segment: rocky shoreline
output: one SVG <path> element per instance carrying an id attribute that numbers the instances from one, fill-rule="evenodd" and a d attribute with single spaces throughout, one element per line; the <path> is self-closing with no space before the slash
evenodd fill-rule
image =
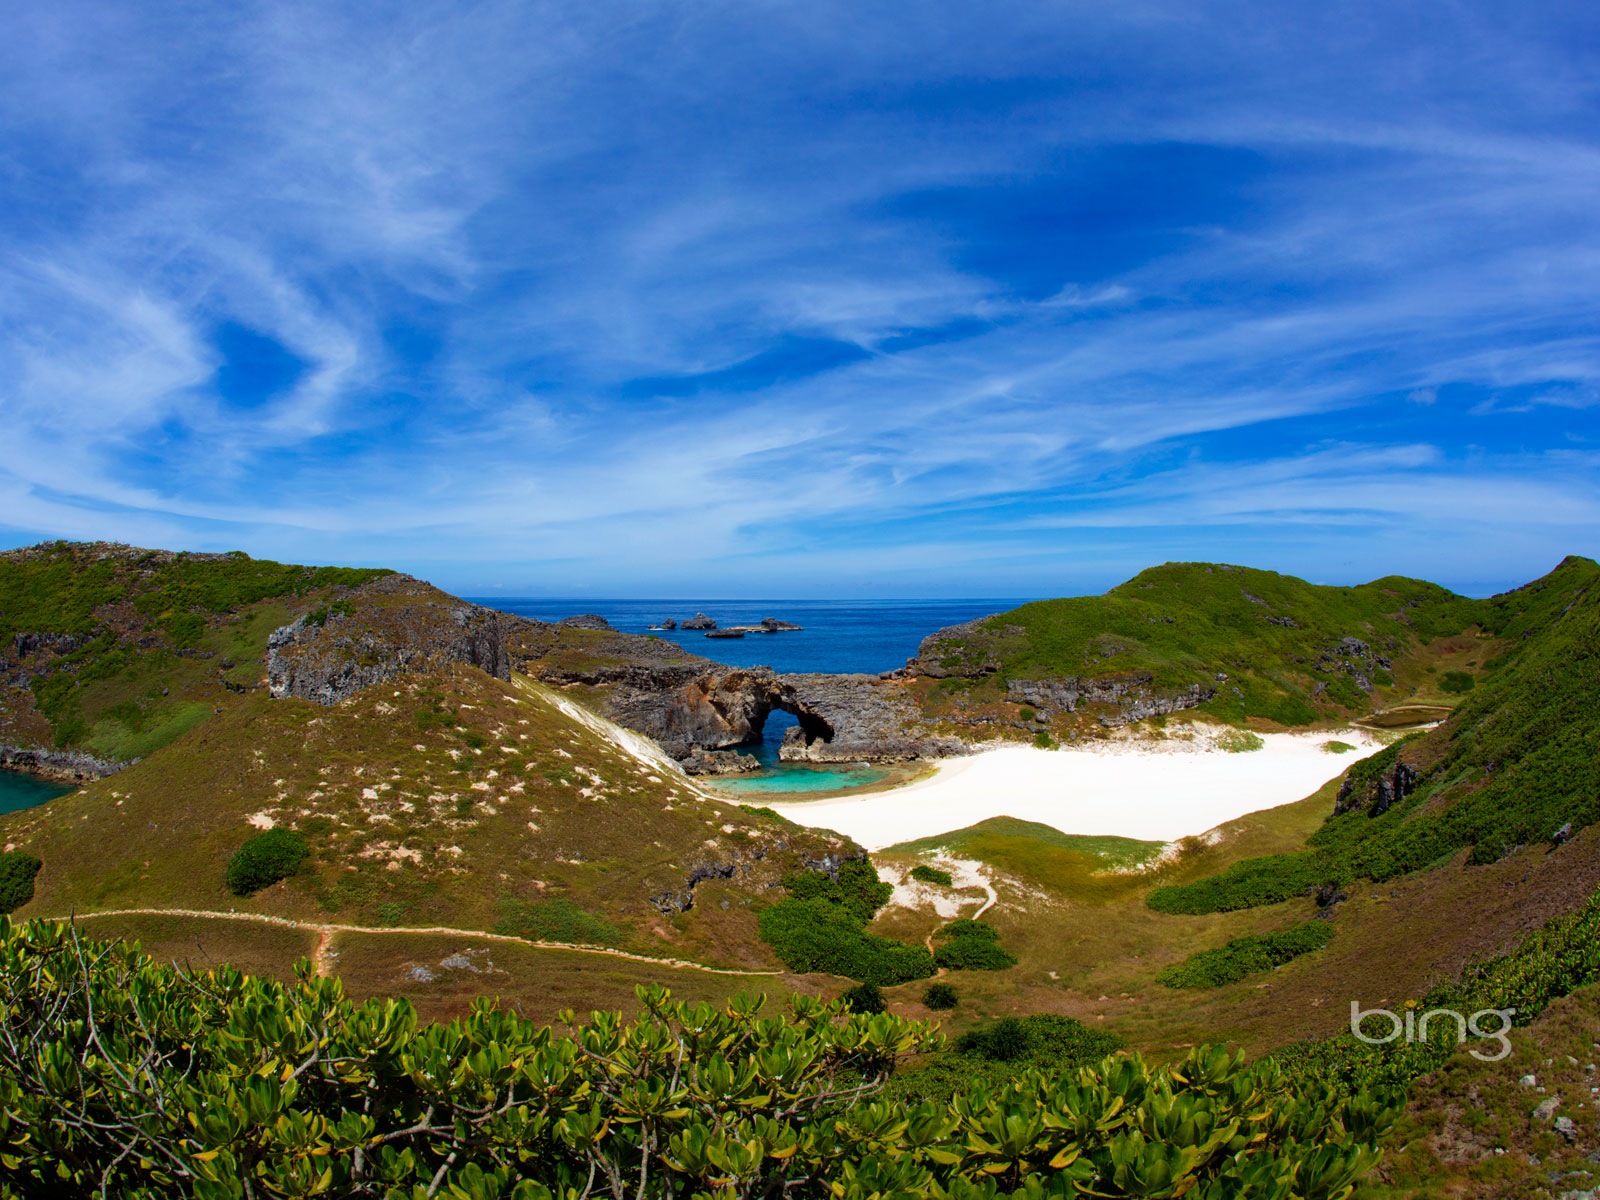
<path id="1" fill-rule="evenodd" d="M 92 782 L 116 773 L 130 766 L 131 762 L 100 758 L 81 751 L 57 750 L 34 746 L 0 745 L 0 768 L 31 775 L 37 778 L 63 783 L 79 783 Z"/>

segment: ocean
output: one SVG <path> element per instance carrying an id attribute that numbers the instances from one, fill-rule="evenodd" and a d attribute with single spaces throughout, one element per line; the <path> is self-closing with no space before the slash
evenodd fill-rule
<path id="1" fill-rule="evenodd" d="M 621 632 L 652 635 L 672 641 L 691 653 L 733 666 L 768 666 L 780 673 L 824 672 L 876 674 L 904 666 L 926 636 L 943 627 L 1014 608 L 1026 600 L 1011 598 L 947 600 L 718 600 L 511 598 L 474 598 L 475 603 L 548 622 L 583 613 L 599 614 Z M 880 783 L 887 772 L 868 764 L 817 766 L 779 763 L 778 752 L 785 730 L 797 721 L 792 715 L 777 710 L 766 719 L 761 745 L 742 748 L 764 764 L 760 772 L 706 781 L 715 788 L 756 800 L 768 795 L 832 792 Z M 748 635 L 742 639 L 710 639 L 699 631 L 649 629 L 669 617 L 681 622 L 702 611 L 721 626 L 754 625 L 767 616 L 801 625 L 802 630 Z"/>
<path id="2" fill-rule="evenodd" d="M 475 603 L 548 622 L 583 613 L 597 613 L 622 632 L 655 635 L 672 641 L 689 652 L 734 666 L 767 665 L 779 672 L 876 673 L 899 668 L 915 653 L 922 639 L 939 628 L 1014 608 L 1025 600 L 1003 598 L 951 600 L 768 600 L 537 598 L 473 598 Z M 721 626 L 755 624 L 768 616 L 802 625 L 802 631 L 747 635 L 744 639 L 708 639 L 699 631 L 655 631 L 648 628 L 668 617 L 681 621 L 703 611 Z"/>

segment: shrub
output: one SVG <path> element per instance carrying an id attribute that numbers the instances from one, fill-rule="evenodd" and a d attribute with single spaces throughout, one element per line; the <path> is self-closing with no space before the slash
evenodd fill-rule
<path id="1" fill-rule="evenodd" d="M 1466 671 L 1446 671 L 1442 677 L 1440 686 L 1442 691 L 1453 694 L 1464 694 L 1472 690 L 1476 683 L 1475 677 Z"/>
<path id="2" fill-rule="evenodd" d="M 1353 752 L 1358 748 L 1353 745 L 1339 740 L 1331 740 L 1322 743 L 1321 748 L 1324 752 L 1332 754 L 1343 754 Z"/>
<path id="3" fill-rule="evenodd" d="M 1168 967 L 1157 975 L 1157 981 L 1170 988 L 1199 989 L 1216 988 L 1261 971 L 1275 968 L 1295 958 L 1325 946 L 1333 936 L 1333 927 L 1328 922 L 1313 920 L 1283 931 L 1262 935 L 1249 935 L 1234 939 L 1223 947 L 1199 952 L 1182 962 Z"/>
<path id="4" fill-rule="evenodd" d="M 887 1005 L 880 989 L 872 983 L 861 983 L 847 990 L 842 994 L 841 999 L 851 1012 L 862 1014 L 876 1014 L 886 1012 Z"/>
<path id="5" fill-rule="evenodd" d="M 24 851 L 7 851 L 0 854 L 0 914 L 9 913 L 32 900 L 34 893 L 34 880 L 42 865 L 41 859 Z"/>
<path id="6" fill-rule="evenodd" d="M 1033 742 L 1034 746 L 1041 749 L 1050 749 L 1055 745 L 1048 731 L 1041 729 L 1035 735 Z"/>
<path id="7" fill-rule="evenodd" d="M 1154 910 L 1172 914 L 1200 914 L 1232 911 L 1281 901 L 1303 893 L 1324 881 L 1325 863 L 1314 850 L 1294 853 L 1243 859 L 1219 874 L 1187 884 L 1156 887 L 1148 896 L 1147 905 Z"/>
<path id="8" fill-rule="evenodd" d="M 952 970 L 1003 970 L 1015 965 L 1018 960 L 999 945 L 998 932 L 984 922 L 968 919 L 958 919 L 947 924 L 934 936 L 945 941 L 934 953 L 934 961 L 937 966 Z"/>
<path id="9" fill-rule="evenodd" d="M 309 855 L 309 849 L 300 833 L 279 827 L 271 829 L 250 838 L 238 849 L 229 861 L 226 874 L 227 885 L 234 894 L 242 896 L 251 894 L 294 874 Z"/>
<path id="10" fill-rule="evenodd" d="M 924 992 L 922 1002 L 927 1008 L 937 1011 L 946 1011 L 955 1008 L 959 999 L 956 990 L 951 986 L 942 982 L 931 984 Z"/>
<path id="11" fill-rule="evenodd" d="M 933 958 L 924 947 L 909 945 L 868 933 L 860 919 L 844 906 L 821 898 L 799 899 L 784 899 L 761 913 L 758 932 L 790 969 L 800 972 L 825 972 L 887 987 L 934 974 Z"/>
<path id="12" fill-rule="evenodd" d="M 949 872 L 924 864 L 918 864 L 911 869 L 910 874 L 912 878 L 922 882 L 947 887 L 953 886 L 953 877 Z"/>
<path id="13" fill-rule="evenodd" d="M 806 1196 L 1187 1195 L 1209 1198 L 1285 1194 L 1338 1197 L 1370 1166 L 1394 1115 L 1361 1098 L 1343 1105 L 1282 1092 L 1275 1075 L 1219 1048 L 1201 1047 L 1166 1066 L 1135 1057 L 1068 1072 L 1065 1059 L 1039 1070 L 1039 1019 L 1022 1021 L 1027 1057 L 992 1068 L 979 1057 L 950 1056 L 967 1070 L 954 1103 L 886 1103 L 882 1092 L 898 1059 L 938 1047 L 930 1028 L 886 1014 L 862 1015 L 800 995 L 771 1017 L 748 995 L 716 1005 L 679 1003 L 662 988 L 638 989 L 639 1018 L 601 1012 L 565 1036 L 486 1000 L 446 1026 L 421 1023 L 405 1000 L 351 1001 L 334 982 L 302 976 L 288 983 L 249 977 L 226 965 L 200 975 L 155 962 L 125 942 L 77 944 L 61 925 L 0 923 L 0 995 L 19 997 L 0 1045 L 0 1084 L 7 1092 L 0 1147 L 8 1192 L 21 1196 L 242 1195 L 241 1179 L 259 1195 L 496 1197 L 529 1200 L 590 1194 Z"/>
<path id="14" fill-rule="evenodd" d="M 1230 753 L 1241 753 L 1258 751 L 1264 748 L 1264 742 L 1260 736 L 1248 730 L 1228 729 L 1218 736 L 1215 743 L 1218 748 Z"/>

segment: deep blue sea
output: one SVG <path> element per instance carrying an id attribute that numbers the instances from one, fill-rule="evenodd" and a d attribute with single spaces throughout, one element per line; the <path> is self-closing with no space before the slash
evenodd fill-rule
<path id="1" fill-rule="evenodd" d="M 583 613 L 598 613 L 619 631 L 663 637 L 695 654 L 734 666 L 768 666 L 779 672 L 878 673 L 904 666 L 927 635 L 943 627 L 1014 608 L 1026 600 L 1011 598 L 947 600 L 660 600 L 512 598 L 475 598 L 476 603 L 548 622 Z M 766 721 L 761 746 L 745 748 L 765 765 L 760 773 L 715 779 L 715 788 L 759 798 L 763 794 L 821 792 L 871 785 L 885 777 L 885 771 L 864 764 L 821 767 L 779 764 L 777 754 L 785 729 L 796 721 L 789 713 L 773 712 Z M 681 622 L 702 611 L 723 626 L 756 624 L 768 616 L 804 626 L 802 630 L 748 635 L 742 639 L 709 639 L 700 631 L 649 629 L 669 617 Z"/>
<path id="2" fill-rule="evenodd" d="M 46 782 L 24 773 L 8 770 L 0 770 L 0 814 L 34 807 L 58 796 L 74 790 L 72 786 Z"/>
<path id="3" fill-rule="evenodd" d="M 735 666 L 767 665 L 779 672 L 877 673 L 902 667 L 924 637 L 942 627 L 1014 608 L 1024 599 L 910 600 L 652 600 L 512 598 L 474 598 L 475 603 L 548 622 L 583 613 L 598 613 L 623 632 L 654 635 L 673 641 L 692 653 Z M 748 635 L 743 639 L 708 639 L 699 631 L 661 631 L 648 628 L 671 616 L 680 622 L 702 611 L 723 626 L 755 624 L 767 616 L 803 625 L 803 631 Z"/>

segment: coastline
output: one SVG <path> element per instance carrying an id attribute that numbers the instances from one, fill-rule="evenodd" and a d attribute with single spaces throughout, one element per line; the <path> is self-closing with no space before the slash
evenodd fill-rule
<path id="1" fill-rule="evenodd" d="M 888 790 L 801 801 L 771 801 L 768 806 L 796 824 L 833 830 L 874 851 L 902 842 L 952 832 L 1000 815 L 1039 822 L 1076 835 L 1111 835 L 1167 842 L 1201 833 L 1236 817 L 1305 798 L 1357 761 L 1381 750 L 1387 741 L 1353 726 L 1326 732 L 1261 734 L 1262 749 L 1233 753 L 1216 747 L 1211 733 L 1197 729 L 1190 738 L 1144 739 L 1100 743 L 1092 748 L 1002 747 L 939 762 L 929 776 Z M 1322 747 L 1331 740 L 1353 745 L 1353 751 L 1333 754 Z"/>

